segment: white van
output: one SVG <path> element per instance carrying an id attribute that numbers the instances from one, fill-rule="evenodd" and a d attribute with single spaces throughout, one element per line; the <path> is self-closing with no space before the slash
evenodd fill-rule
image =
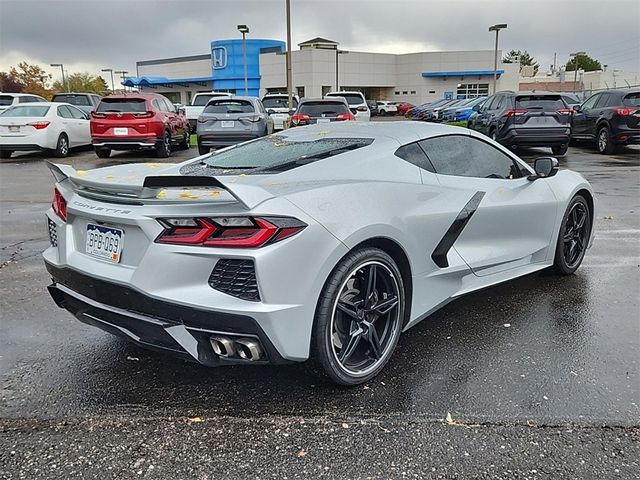
<path id="1" fill-rule="evenodd" d="M 355 91 L 341 91 L 337 92 L 330 92 L 325 95 L 325 97 L 343 97 L 347 102 L 351 111 L 355 116 L 357 121 L 370 121 L 371 113 L 364 96 L 361 92 Z"/>

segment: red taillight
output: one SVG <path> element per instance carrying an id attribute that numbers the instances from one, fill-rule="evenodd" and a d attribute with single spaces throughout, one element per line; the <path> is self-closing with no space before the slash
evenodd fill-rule
<path id="1" fill-rule="evenodd" d="M 146 111 L 148 112 L 140 113 L 135 113 L 133 116 L 136 118 L 151 118 L 156 114 L 152 111 Z"/>
<path id="2" fill-rule="evenodd" d="M 97 113 L 99 112 L 92 111 L 90 114 L 91 117 L 94 118 L 99 118 L 103 119 L 107 117 L 106 114 L 102 113 Z"/>
<path id="3" fill-rule="evenodd" d="M 336 118 L 337 121 L 352 121 L 356 119 L 354 115 L 350 113 L 346 114 L 339 114 Z"/>
<path id="4" fill-rule="evenodd" d="M 52 202 L 52 207 L 54 211 L 62 220 L 66 222 L 67 218 L 67 208 L 66 201 L 56 187 L 54 190 L 54 198 Z"/>
<path id="5" fill-rule="evenodd" d="M 292 123 L 297 124 L 310 121 L 310 117 L 309 115 L 299 114 L 295 114 L 291 117 Z"/>
<path id="6" fill-rule="evenodd" d="M 504 114 L 504 116 L 509 117 L 516 116 L 520 116 L 525 114 L 529 111 L 525 109 L 509 109 L 511 110 L 507 110 Z"/>
<path id="7" fill-rule="evenodd" d="M 288 238 L 298 233 L 308 225 L 298 220 L 291 218 L 220 217 L 214 218 L 188 218 L 158 219 L 165 229 L 155 241 L 161 243 L 228 248 L 256 248 Z"/>
<path id="8" fill-rule="evenodd" d="M 558 109 L 556 112 L 560 114 L 572 115 L 574 114 L 574 110 L 570 108 L 560 108 L 562 109 Z"/>
<path id="9" fill-rule="evenodd" d="M 34 122 L 28 123 L 29 126 L 33 126 L 36 130 L 41 130 L 49 126 L 50 122 L 48 121 L 36 121 L 38 122 Z"/>
<path id="10" fill-rule="evenodd" d="M 628 116 L 632 114 L 637 110 L 632 108 L 627 108 L 621 107 L 623 108 L 615 108 L 614 111 L 615 114 L 621 116 Z"/>

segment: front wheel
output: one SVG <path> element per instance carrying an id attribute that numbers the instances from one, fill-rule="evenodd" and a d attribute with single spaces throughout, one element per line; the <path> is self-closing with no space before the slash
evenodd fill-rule
<path id="1" fill-rule="evenodd" d="M 556 248 L 554 263 L 554 268 L 558 274 L 569 275 L 574 273 L 580 265 L 584 257 L 591 233 L 592 223 L 590 211 L 587 203 L 584 197 L 580 195 L 576 195 L 569 204 L 564 215 L 558 237 Z"/>
<path id="2" fill-rule="evenodd" d="M 382 250 L 375 248 L 362 248 L 349 254 L 340 261 L 326 281 L 318 302 L 315 317 L 311 348 L 311 363 L 319 367 L 319 371 L 340 385 L 353 386 L 369 381 L 383 369 L 396 347 L 403 324 L 405 304 L 405 291 L 401 274 L 394 260 Z"/>
<path id="3" fill-rule="evenodd" d="M 561 156 L 565 155 L 567 153 L 568 149 L 568 144 L 565 144 L 561 145 L 552 147 L 552 151 L 554 155 Z"/>

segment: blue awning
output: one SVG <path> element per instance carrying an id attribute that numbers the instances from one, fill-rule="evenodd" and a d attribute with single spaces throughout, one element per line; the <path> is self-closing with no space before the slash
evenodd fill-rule
<path id="1" fill-rule="evenodd" d="M 144 76 L 140 77 L 128 77 L 121 85 L 132 87 L 137 86 L 166 85 L 171 84 L 199 83 L 212 81 L 214 77 L 199 77 L 175 79 L 168 79 L 167 77 L 159 76 Z"/>
<path id="2" fill-rule="evenodd" d="M 446 71 L 426 72 L 422 72 L 422 77 L 439 77 L 472 76 L 493 76 L 495 72 L 499 76 L 504 73 L 504 70 L 473 70 L 469 71 Z"/>

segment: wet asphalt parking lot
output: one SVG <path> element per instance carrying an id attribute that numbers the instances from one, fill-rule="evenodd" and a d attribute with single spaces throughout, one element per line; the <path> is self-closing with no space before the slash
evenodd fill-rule
<path id="1" fill-rule="evenodd" d="M 594 243 L 577 274 L 561 278 L 544 271 L 455 300 L 402 336 L 391 362 L 379 377 L 364 387 L 343 389 L 315 379 L 302 366 L 208 368 L 149 352 L 78 321 L 55 305 L 46 291 L 49 280 L 39 253 L 49 245 L 43 215 L 51 200 L 53 180 L 40 154 L 24 154 L 0 164 L 1 233 L 0 245 L 0 479 L 39 478 L 467 478 L 640 478 L 640 148 L 627 148 L 609 157 L 582 146 L 570 149 L 560 166 L 580 171 L 592 184 L 597 195 Z M 99 160 L 92 151 L 80 151 L 63 160 L 79 170 L 132 161 L 158 161 L 150 155 L 121 153 Z M 197 156 L 194 148 L 166 160 L 172 162 Z M 548 151 L 531 149 L 519 153 L 528 161 Z"/>

